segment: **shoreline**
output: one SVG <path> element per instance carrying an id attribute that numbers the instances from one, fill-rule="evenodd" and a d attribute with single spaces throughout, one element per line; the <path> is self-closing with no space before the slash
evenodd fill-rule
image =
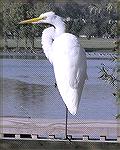
<path id="1" fill-rule="evenodd" d="M 43 51 L 36 53 L 24 53 L 8 52 L 0 52 L 0 59 L 38 59 L 36 60 L 42 59 L 40 60 L 45 59 L 47 59 Z M 105 59 L 114 60 L 112 59 L 117 58 L 117 55 L 113 52 L 105 52 L 97 51 L 95 52 L 86 52 L 86 55 L 87 59 Z"/>

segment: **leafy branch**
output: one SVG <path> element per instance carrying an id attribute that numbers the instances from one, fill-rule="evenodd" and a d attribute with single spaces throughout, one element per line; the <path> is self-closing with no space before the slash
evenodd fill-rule
<path id="1" fill-rule="evenodd" d="M 116 85 L 116 82 L 120 82 L 114 74 L 114 71 L 111 73 L 109 68 L 104 65 L 106 64 L 100 64 L 103 66 L 99 67 L 100 72 L 98 73 L 102 74 L 97 78 L 99 78 L 103 80 L 107 81 L 114 86 Z"/>
<path id="2" fill-rule="evenodd" d="M 112 94 L 116 97 L 117 101 L 117 104 L 120 105 L 120 79 L 119 74 L 120 76 L 120 71 L 119 67 L 117 67 L 116 69 L 112 70 L 112 73 L 110 70 L 105 64 L 101 64 L 101 67 L 99 67 L 100 73 L 99 71 L 100 75 L 101 76 L 97 77 L 103 80 L 107 81 L 114 86 L 117 90 L 117 92 Z M 120 40 L 118 38 L 117 41 L 115 43 L 116 46 L 115 46 L 114 50 L 117 54 L 117 56 L 113 57 L 112 58 L 113 63 L 115 60 L 118 64 L 118 66 L 119 66 L 120 62 L 119 53 L 120 44 Z M 116 119 L 120 119 L 120 112 L 119 112 L 116 117 Z"/>

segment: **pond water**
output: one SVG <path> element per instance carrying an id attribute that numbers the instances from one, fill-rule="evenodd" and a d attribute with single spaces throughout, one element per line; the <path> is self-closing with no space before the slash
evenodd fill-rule
<path id="1" fill-rule="evenodd" d="M 64 103 L 57 89 L 54 85 L 55 81 L 53 69 L 51 64 L 46 60 L 34 60 L 12 59 L 0 59 L 0 71 L 1 69 L 0 77 L 0 81 L 2 86 L 0 87 L 1 95 L 1 101 L 2 107 L 1 116 L 12 116 L 23 117 L 42 118 L 63 119 L 65 116 L 65 108 Z M 113 119 L 114 120 L 117 113 L 117 109 L 116 100 L 112 93 L 116 90 L 111 85 L 106 82 L 97 78 L 100 76 L 98 67 L 103 63 L 111 69 L 114 68 L 114 64 L 109 60 L 101 60 L 91 59 L 87 61 L 88 65 L 88 79 L 85 84 L 77 115 L 73 116 L 69 113 L 69 118 L 80 119 L 100 119 L 104 120 L 109 119 L 109 120 Z"/>

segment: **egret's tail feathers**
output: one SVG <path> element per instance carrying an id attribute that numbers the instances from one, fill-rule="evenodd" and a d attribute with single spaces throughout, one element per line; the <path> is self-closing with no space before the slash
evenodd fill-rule
<path id="1" fill-rule="evenodd" d="M 65 102 L 68 109 L 71 114 L 74 115 L 77 113 L 79 103 L 80 97 L 72 99 L 71 98 L 67 99 L 69 101 L 63 101 Z M 79 99 L 78 100 L 78 98 L 79 98 Z"/>
<path id="2" fill-rule="evenodd" d="M 72 109 L 68 109 L 71 114 L 74 115 L 76 114 L 77 110 L 77 109 L 72 110 L 74 109 L 70 110 Z"/>
<path id="3" fill-rule="evenodd" d="M 69 112 L 73 115 L 75 115 L 77 112 L 80 100 L 81 99 L 82 89 L 77 90 L 79 89 L 72 89 L 70 86 L 68 90 L 65 91 L 67 92 L 63 92 L 61 89 L 60 92 L 62 93 L 60 93 L 64 102 L 67 107 Z"/>

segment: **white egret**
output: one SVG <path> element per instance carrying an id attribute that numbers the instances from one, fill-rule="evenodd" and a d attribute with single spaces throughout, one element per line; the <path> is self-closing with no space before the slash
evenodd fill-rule
<path id="1" fill-rule="evenodd" d="M 42 47 L 46 56 L 53 65 L 56 80 L 58 89 L 63 100 L 66 106 L 66 129 L 65 134 L 66 132 L 66 139 L 67 137 L 67 119 L 68 113 L 67 108 L 71 114 L 74 115 L 76 114 L 79 104 L 81 96 L 85 81 L 87 77 L 87 68 L 86 55 L 84 50 L 81 46 L 78 38 L 74 35 L 69 33 L 65 33 L 65 25 L 62 18 L 57 15 L 53 12 L 47 12 L 43 14 L 42 14 L 37 18 L 21 21 L 20 24 L 33 23 L 37 23 L 50 24 L 51 26 L 43 31 L 42 38 Z"/>

